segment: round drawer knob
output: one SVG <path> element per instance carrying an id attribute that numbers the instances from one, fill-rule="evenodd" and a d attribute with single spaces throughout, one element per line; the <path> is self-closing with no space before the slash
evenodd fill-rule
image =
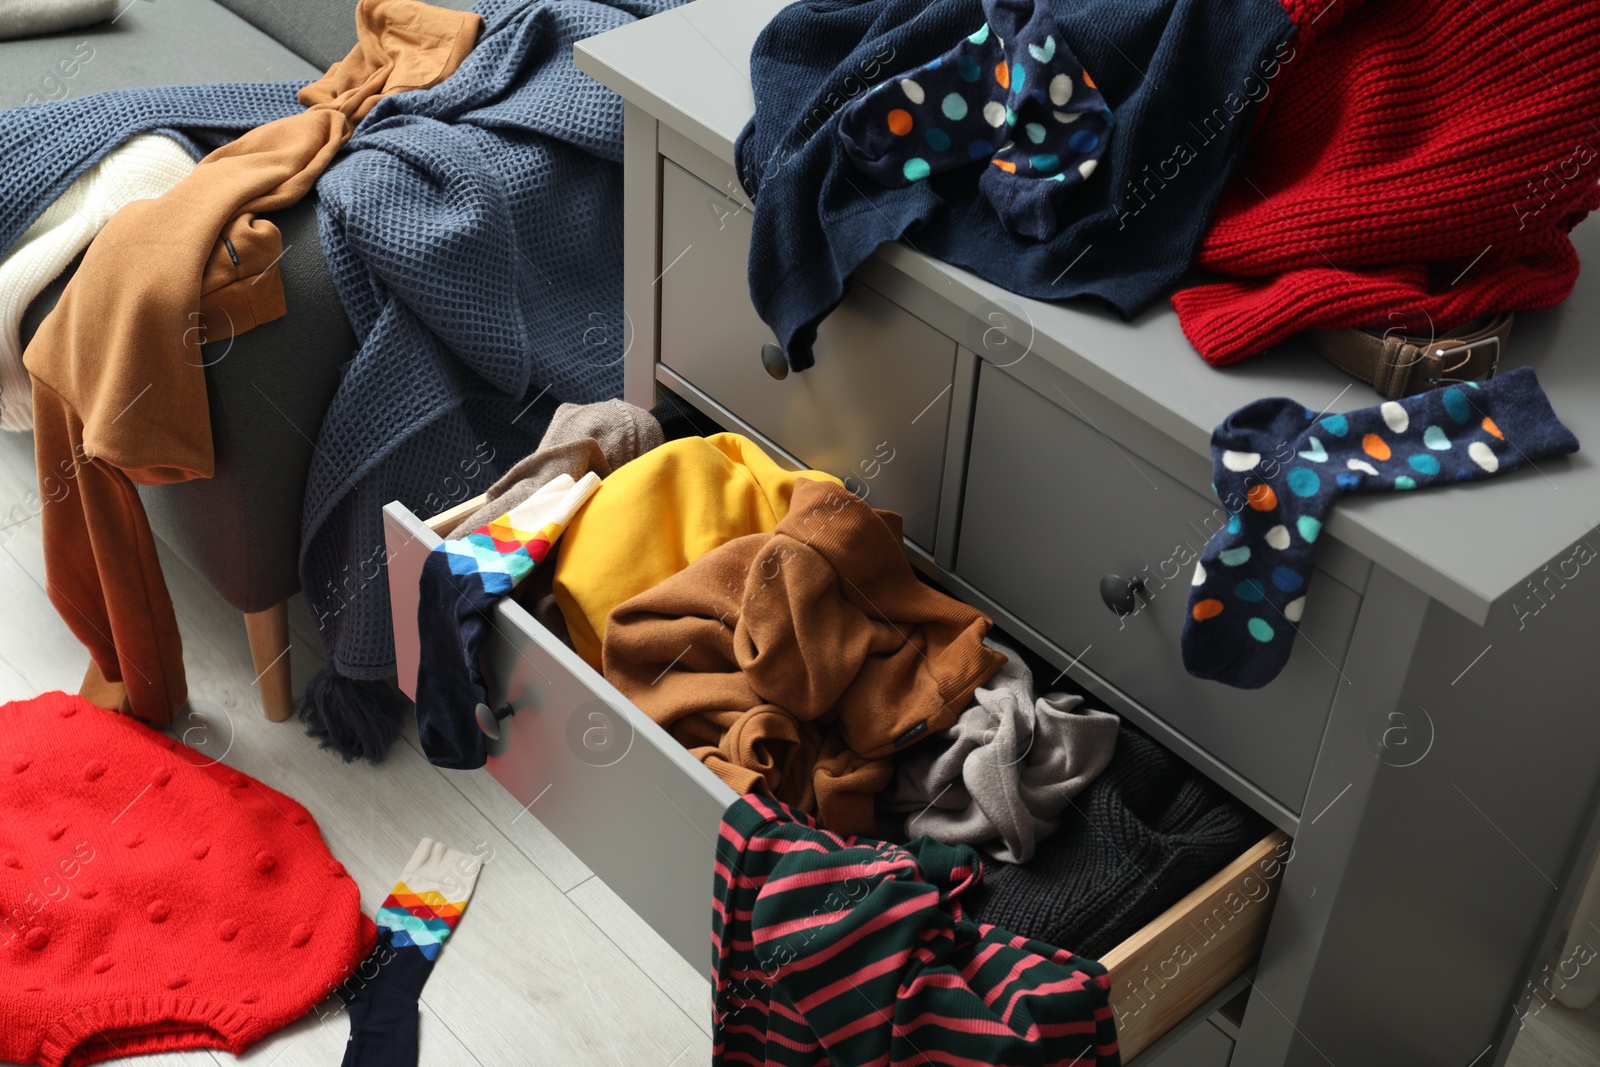
<path id="1" fill-rule="evenodd" d="M 498 741 L 501 737 L 500 721 L 512 715 L 515 709 L 508 703 L 503 704 L 497 709 L 492 709 L 484 703 L 478 703 L 475 707 L 475 715 L 477 724 L 481 732 L 492 741 Z"/>
<path id="2" fill-rule="evenodd" d="M 762 346 L 760 354 L 762 365 L 770 376 L 776 380 L 784 380 L 789 372 L 788 363 L 781 347 L 773 343 L 767 343 Z"/>
<path id="3" fill-rule="evenodd" d="M 1138 598 L 1145 593 L 1145 584 L 1142 578 L 1125 579 L 1115 574 L 1108 574 L 1101 579 L 1099 586 L 1100 596 L 1107 607 L 1120 617 L 1132 614 L 1138 608 Z"/>

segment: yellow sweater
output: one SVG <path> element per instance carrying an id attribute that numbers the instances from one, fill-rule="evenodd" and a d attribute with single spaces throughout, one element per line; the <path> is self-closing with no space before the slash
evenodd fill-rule
<path id="1" fill-rule="evenodd" d="M 741 435 L 724 433 L 705 438 L 687 438 L 667 443 L 622 466 L 606 479 L 566 529 L 557 557 L 552 587 L 577 652 L 598 671 L 607 619 L 614 608 L 677 573 L 705 553 L 739 536 L 772 532 L 788 511 L 795 480 L 803 476 L 842 485 L 834 476 L 814 471 L 788 471 L 779 467 L 758 445 Z"/>

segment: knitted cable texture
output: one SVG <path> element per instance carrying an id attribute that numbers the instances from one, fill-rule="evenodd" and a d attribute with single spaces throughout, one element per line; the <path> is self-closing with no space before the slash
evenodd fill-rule
<path id="1" fill-rule="evenodd" d="M 1484 313 L 1549 307 L 1568 296 L 1580 267 L 1568 231 L 1600 202 L 1600 50 L 1593 45 L 1600 7 L 1596 0 L 1499 0 L 1459 5 L 1407 0 L 1361 6 L 1354 0 L 1309 4 L 1296 1 L 1285 4 L 1302 29 L 1241 170 L 1226 189 L 1197 263 L 1232 279 L 1181 291 L 1172 298 L 1187 337 L 1211 364 L 1231 364 L 1303 330 L 1364 326 L 1436 337 Z M 1486 92 L 1482 80 L 1461 73 L 1493 71 L 1495 89 Z"/>

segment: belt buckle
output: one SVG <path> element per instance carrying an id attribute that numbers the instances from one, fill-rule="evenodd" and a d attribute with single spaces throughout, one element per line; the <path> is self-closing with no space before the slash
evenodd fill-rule
<path id="1" fill-rule="evenodd" d="M 1459 353 L 1468 353 L 1467 359 L 1478 346 L 1489 345 L 1493 347 L 1493 357 L 1487 374 L 1481 379 L 1467 379 L 1447 377 L 1427 377 L 1426 381 L 1435 385 L 1443 383 L 1463 384 L 1469 381 L 1481 380 L 1486 381 L 1494 378 L 1497 372 L 1502 349 L 1500 336 L 1492 336 L 1445 348 L 1435 349 L 1434 355 L 1442 360 Z M 1466 359 L 1449 369 L 1453 370 L 1465 364 Z"/>

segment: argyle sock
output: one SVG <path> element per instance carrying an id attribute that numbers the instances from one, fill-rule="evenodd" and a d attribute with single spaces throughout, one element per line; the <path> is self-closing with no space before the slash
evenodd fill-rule
<path id="1" fill-rule="evenodd" d="M 985 0 L 986 23 L 943 56 L 874 88 L 842 111 L 839 134 L 846 152 L 859 168 L 884 185 L 899 188 L 980 160 L 990 161 L 979 181 L 982 190 L 1009 230 L 1043 241 L 1056 233 L 1059 206 L 1068 191 L 1088 178 L 1104 151 L 1113 118 L 1109 107 L 1064 40 L 1045 0 Z"/>
<path id="2" fill-rule="evenodd" d="M 1329 510 L 1341 493 L 1399 491 L 1485 478 L 1547 455 L 1575 452 L 1579 442 L 1555 415 L 1531 368 L 1519 368 L 1485 383 L 1462 383 L 1350 413 L 1321 416 L 1288 398 L 1260 399 L 1231 414 L 1213 433 L 1214 487 L 1231 520 L 1210 539 L 1198 560 L 1180 644 L 1188 673 L 1243 688 L 1261 688 L 1277 675 L 1290 655 L 1313 567 L 1316 541 Z"/>
<path id="3" fill-rule="evenodd" d="M 376 917 L 381 940 L 367 965 L 341 990 L 350 1018 L 350 1036 L 342 1067 L 406 1067 L 418 1063 L 419 998 L 445 940 L 450 936 L 472 893 L 482 864 L 478 857 L 457 852 L 436 841 L 423 838 Z"/>
<path id="4" fill-rule="evenodd" d="M 572 517 L 601 483 L 592 471 L 577 481 L 564 474 L 548 482 L 513 510 L 458 540 L 446 540 L 429 553 L 420 574 L 418 612 L 419 661 L 415 700 L 420 741 L 427 756 L 435 765 L 458 769 L 482 767 L 486 758 L 485 739 L 474 723 L 473 707 L 489 699 L 479 660 L 490 630 L 490 611 L 543 560 Z"/>

